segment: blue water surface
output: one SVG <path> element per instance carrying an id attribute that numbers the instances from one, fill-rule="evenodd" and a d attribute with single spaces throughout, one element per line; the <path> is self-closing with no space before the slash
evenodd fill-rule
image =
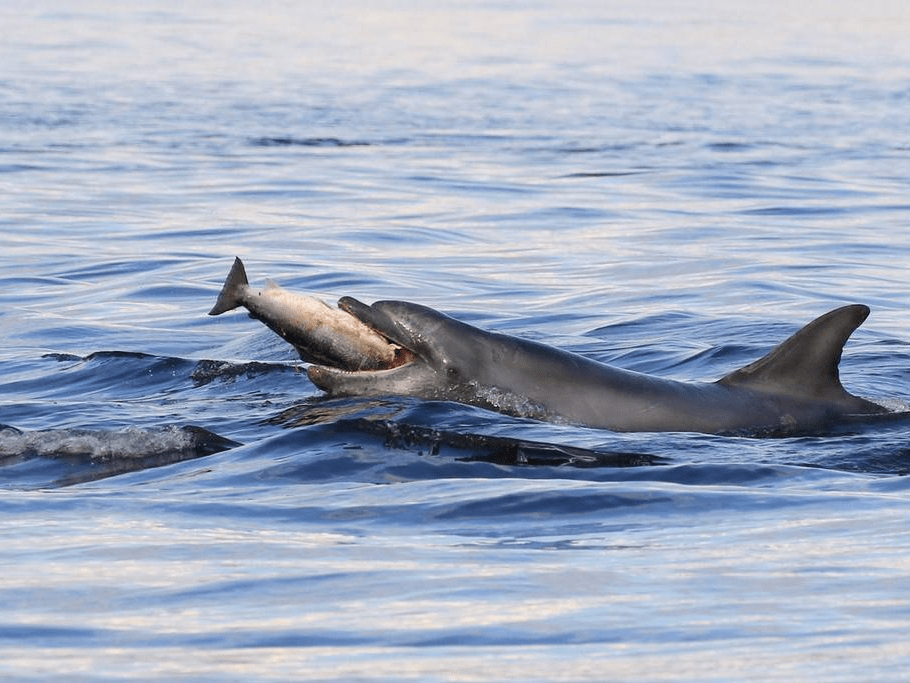
<path id="1" fill-rule="evenodd" d="M 243 257 L 251 278 L 324 298 L 403 299 L 430 305 L 477 326 L 547 343 L 626 368 L 684 380 L 712 380 L 754 360 L 814 317 L 844 303 L 868 303 L 873 314 L 846 345 L 840 376 L 850 391 L 900 410 L 910 402 L 910 42 L 910 10 L 901 3 L 669 2 L 334 2 L 71 3 L 40 0 L 0 6 L 0 676 L 5 680 L 369 680 L 558 681 L 605 680 L 903 680 L 910 665 L 906 628 L 910 615 L 910 427 L 901 419 L 779 438 L 612 432 L 506 416 L 467 406 L 402 398 L 326 399 L 309 381 L 292 347 L 241 313 L 206 316 L 235 256 Z"/>

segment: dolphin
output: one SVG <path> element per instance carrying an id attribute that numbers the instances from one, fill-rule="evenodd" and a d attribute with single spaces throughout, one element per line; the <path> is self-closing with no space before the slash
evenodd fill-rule
<path id="1" fill-rule="evenodd" d="M 381 301 L 369 306 L 347 297 L 338 304 L 394 343 L 412 352 L 412 359 L 395 367 L 364 372 L 351 372 L 316 364 L 307 369 L 311 381 L 330 395 L 353 396 L 395 394 L 434 400 L 450 400 L 537 419 L 556 420 L 619 431 L 669 431 L 715 433 L 789 433 L 824 429 L 849 416 L 889 413 L 885 407 L 849 393 L 840 382 L 838 368 L 845 342 L 871 312 L 865 305 L 848 305 L 825 314 L 811 322 L 760 359 L 713 382 L 686 383 L 621 369 L 543 344 L 478 329 L 424 306 L 400 301 Z"/>
<path id="2" fill-rule="evenodd" d="M 398 395 L 459 402 L 519 416 L 578 424 L 617 431 L 637 431 L 770 434 L 819 431 L 856 416 L 880 415 L 891 412 L 883 406 L 849 393 L 840 382 L 838 370 L 844 344 L 871 312 L 867 306 L 856 304 L 837 308 L 812 321 L 761 358 L 713 382 L 682 382 L 622 369 L 540 343 L 479 329 L 426 306 L 402 301 L 378 301 L 370 306 L 348 296 L 339 300 L 337 312 L 357 320 L 396 351 L 390 360 L 376 362 L 376 351 L 347 336 L 347 327 L 335 324 L 315 340 L 321 359 L 306 370 L 311 381 L 330 396 L 365 396 Z M 291 335 L 304 358 L 311 334 L 300 328 Z M 290 321 L 272 321 L 270 327 L 288 328 Z M 344 363 L 330 348 L 345 348 Z"/>

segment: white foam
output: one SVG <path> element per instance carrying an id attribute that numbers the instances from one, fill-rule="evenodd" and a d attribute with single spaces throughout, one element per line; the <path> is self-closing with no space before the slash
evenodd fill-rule
<path id="1" fill-rule="evenodd" d="M 155 455 L 195 448 L 196 438 L 193 432 L 174 426 L 155 429 L 128 427 L 117 431 L 72 429 L 23 431 L 7 427 L 0 429 L 0 457 L 80 457 L 103 461 L 115 459 L 144 458 Z"/>

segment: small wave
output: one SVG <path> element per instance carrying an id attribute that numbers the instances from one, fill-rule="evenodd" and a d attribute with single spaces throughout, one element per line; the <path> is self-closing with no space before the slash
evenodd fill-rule
<path id="1" fill-rule="evenodd" d="M 746 151 L 754 149 L 757 145 L 751 143 L 732 141 L 723 141 L 721 142 L 710 143 L 706 145 L 707 149 L 718 152 L 731 152 Z"/>
<path id="2" fill-rule="evenodd" d="M 344 140 L 333 137 L 315 137 L 299 138 L 291 136 L 265 136 L 250 139 L 250 144 L 259 147 L 288 147 L 292 146 L 313 147 L 343 147 L 370 146 L 369 142 L 358 140 Z"/>
<path id="3" fill-rule="evenodd" d="M 243 363 L 235 363 L 224 361 L 203 360 L 198 362 L 190 374 L 191 379 L 197 387 L 206 385 L 216 380 L 232 381 L 239 377 L 251 378 L 277 371 L 279 372 L 296 371 L 293 367 L 287 365 L 255 361 Z"/>
<path id="4" fill-rule="evenodd" d="M 115 475 L 164 465 L 214 454 L 241 445 L 236 442 L 194 425 L 165 427 L 152 429 L 129 427 L 119 430 L 99 430 L 69 429 L 24 431 L 8 425 L 0 425 L 0 464 L 10 475 L 17 468 L 31 486 L 63 486 L 100 479 Z M 58 468 L 36 468 L 40 475 L 36 481 L 34 467 L 28 466 L 36 460 L 52 460 L 65 465 Z M 17 480 L 23 478 L 12 476 L 10 480 Z"/>
<path id="5" fill-rule="evenodd" d="M 559 176 L 560 178 L 569 179 L 603 178 L 622 177 L 646 173 L 643 170 L 625 171 L 583 171 L 566 174 Z"/>
<path id="6" fill-rule="evenodd" d="M 739 214 L 748 216 L 793 217 L 835 216 L 844 215 L 847 211 L 843 207 L 824 205 L 826 206 L 800 206 L 794 205 L 790 206 L 778 205 L 745 209 L 738 211 Z"/>

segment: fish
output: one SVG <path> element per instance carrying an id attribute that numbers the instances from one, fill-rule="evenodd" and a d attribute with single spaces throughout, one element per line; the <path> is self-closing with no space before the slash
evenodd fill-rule
<path id="1" fill-rule="evenodd" d="M 389 369 L 409 361 L 413 354 L 384 336 L 342 308 L 334 308 L 317 298 L 288 291 L 270 280 L 261 290 L 250 286 L 244 264 L 237 256 L 209 315 L 216 316 L 241 307 L 246 308 L 251 317 L 263 323 L 283 339 L 295 347 L 302 360 L 309 363 L 328 365 L 337 369 L 350 372 Z"/>

